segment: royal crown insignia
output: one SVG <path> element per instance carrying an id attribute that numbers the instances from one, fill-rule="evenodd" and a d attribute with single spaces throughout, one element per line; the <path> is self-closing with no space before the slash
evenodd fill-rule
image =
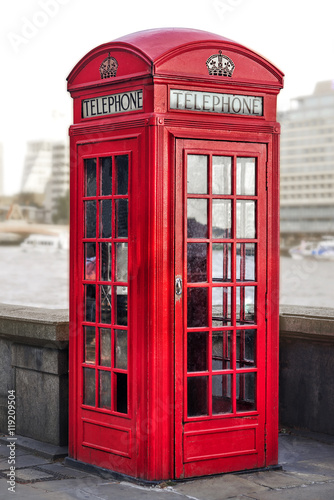
<path id="1" fill-rule="evenodd" d="M 100 73 L 102 79 L 107 78 L 116 77 L 117 70 L 118 68 L 118 64 L 117 60 L 113 57 L 110 56 L 110 51 L 106 60 L 105 58 L 101 64 L 99 69 Z"/>
<path id="2" fill-rule="evenodd" d="M 219 50 L 219 53 L 211 56 L 207 59 L 206 64 L 210 75 L 215 75 L 232 77 L 233 72 L 235 67 L 235 65 L 231 59 L 227 56 L 222 54 L 222 50 Z"/>

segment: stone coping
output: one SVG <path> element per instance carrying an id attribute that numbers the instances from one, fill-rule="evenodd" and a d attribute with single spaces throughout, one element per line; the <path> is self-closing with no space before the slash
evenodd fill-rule
<path id="1" fill-rule="evenodd" d="M 280 337 L 301 338 L 316 341 L 334 342 L 334 308 L 305 307 L 303 306 L 286 306 L 282 305 L 280 308 L 280 316 L 279 321 Z"/>
<path id="2" fill-rule="evenodd" d="M 49 342 L 57 344 L 60 349 L 68 346 L 69 330 L 68 309 L 49 309 L 7 304 L 0 304 L 0 337 L 6 338 L 16 342 L 21 342 L 38 345 L 44 345 Z M 280 337 L 302 338 L 306 339 L 334 341 L 334 309 L 326 308 L 281 305 L 280 308 Z"/>
<path id="3" fill-rule="evenodd" d="M 67 309 L 49 309 L 7 304 L 0 304 L 0 337 L 16 342 L 34 345 L 38 345 L 62 348 L 67 347 L 69 335 L 69 321 Z"/>

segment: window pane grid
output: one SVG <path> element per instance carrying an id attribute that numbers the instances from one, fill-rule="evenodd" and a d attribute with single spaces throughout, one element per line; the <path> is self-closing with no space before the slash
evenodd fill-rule
<path id="1" fill-rule="evenodd" d="M 84 331 L 83 374 L 84 393 L 83 404 L 94 407 L 100 411 L 128 414 L 128 244 L 128 205 L 129 201 L 128 188 L 128 154 L 84 160 L 84 172 L 83 220 L 84 228 L 82 241 L 84 250 L 83 254 L 85 263 L 83 273 L 84 307 L 83 327 Z M 117 358 L 115 349 L 117 332 L 122 332 L 122 358 Z M 92 345 L 93 330 L 95 331 L 93 347 Z M 94 349 L 94 359 L 91 357 Z M 88 345 L 87 338 L 91 341 Z"/>
<path id="2" fill-rule="evenodd" d="M 209 184 L 204 188 L 199 179 L 196 180 L 197 192 L 194 187 L 187 193 L 188 207 L 188 228 L 185 246 L 185 253 L 188 269 L 187 284 L 184 295 L 185 305 L 188 313 L 187 334 L 185 338 L 187 399 L 187 417 L 192 419 L 207 418 L 236 415 L 240 413 L 256 411 L 256 352 L 257 348 L 256 307 L 256 279 L 258 263 L 257 244 L 257 171 L 255 158 L 240 158 L 235 155 L 230 155 L 230 181 L 227 175 L 219 172 L 219 164 L 229 165 L 229 161 L 207 153 L 207 162 L 202 157 L 201 162 L 208 165 L 207 179 Z M 200 369 L 200 364 L 191 367 L 188 357 L 197 344 L 199 351 L 204 350 L 199 341 L 201 333 L 208 335 L 205 355 L 207 370 Z M 194 208 L 196 199 L 200 208 L 200 200 L 205 201 L 206 212 L 198 210 L 198 217 Z M 195 218 L 197 225 L 196 231 L 189 229 L 189 218 Z M 221 354 L 217 350 L 217 342 L 220 342 Z M 188 342 L 195 342 L 193 347 L 189 349 Z M 192 341 L 191 335 L 198 335 Z M 194 268 L 198 266 L 197 276 Z M 251 171 L 246 170 L 251 164 Z M 255 340 L 251 341 L 252 334 Z"/>

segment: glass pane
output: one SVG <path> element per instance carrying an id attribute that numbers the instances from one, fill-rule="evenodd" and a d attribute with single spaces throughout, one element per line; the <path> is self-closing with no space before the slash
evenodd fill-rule
<path id="1" fill-rule="evenodd" d="M 115 336 L 115 367 L 121 369 L 127 370 L 127 361 L 128 357 L 127 352 L 127 331 L 121 330 L 114 330 Z"/>
<path id="2" fill-rule="evenodd" d="M 100 322 L 103 323 L 107 324 L 111 324 L 111 307 L 112 309 L 111 300 L 111 286 L 105 285 L 101 285 L 99 286 L 100 292 Z"/>
<path id="3" fill-rule="evenodd" d="M 201 194 L 202 193 L 207 194 L 207 171 L 208 157 L 205 155 L 190 155 L 190 153 L 187 157 L 187 193 Z"/>
<path id="4" fill-rule="evenodd" d="M 112 201 L 109 199 L 105 200 L 100 201 L 100 237 L 105 238 L 111 238 L 112 210 Z"/>
<path id="5" fill-rule="evenodd" d="M 83 327 L 84 331 L 84 344 L 85 348 L 84 355 L 84 362 L 87 363 L 94 363 L 95 365 L 95 347 L 96 343 L 95 334 L 95 328 L 86 326 L 87 327 Z"/>
<path id="6" fill-rule="evenodd" d="M 128 200 L 124 199 L 119 199 L 115 201 L 116 219 L 115 238 L 126 238 L 128 235 Z"/>
<path id="7" fill-rule="evenodd" d="M 128 244 L 126 243 L 117 243 L 116 246 L 116 281 L 119 281 L 126 282 L 128 278 Z"/>
<path id="8" fill-rule="evenodd" d="M 214 375 L 212 378 L 212 414 L 223 414 L 232 412 L 232 375 L 228 374 L 223 374 L 221 375 Z"/>
<path id="9" fill-rule="evenodd" d="M 256 366 L 256 330 L 237 330 L 236 335 L 236 364 L 237 368 L 250 368 Z"/>
<path id="10" fill-rule="evenodd" d="M 128 156 L 126 155 L 122 155 L 120 156 L 116 156 L 115 158 L 117 177 L 117 179 L 116 194 L 120 195 L 129 193 L 128 192 Z"/>
<path id="11" fill-rule="evenodd" d="M 256 243 L 237 243 L 236 248 L 236 277 L 237 281 L 255 281 L 256 252 Z"/>
<path id="12" fill-rule="evenodd" d="M 85 182 L 85 186 L 84 195 L 88 197 L 89 196 L 96 196 L 96 160 L 97 159 L 94 158 L 90 159 L 86 159 L 84 160 Z"/>
<path id="13" fill-rule="evenodd" d="M 87 201 L 85 202 L 84 202 L 85 224 L 85 237 L 88 238 L 95 238 L 96 236 L 96 202 L 94 201 Z"/>
<path id="14" fill-rule="evenodd" d="M 87 368 L 83 368 L 84 381 L 84 385 L 83 404 L 91 406 L 95 406 L 95 370 L 93 369 Z"/>
<path id="15" fill-rule="evenodd" d="M 127 295 L 128 291 L 127 287 L 117 286 L 116 288 L 115 286 L 116 291 L 116 295 L 115 299 L 116 303 L 116 316 L 115 321 L 117 325 L 121 325 L 126 326 L 127 324 L 128 302 L 128 297 Z"/>
<path id="16" fill-rule="evenodd" d="M 232 216 L 231 200 L 212 200 L 212 238 L 231 238 Z"/>
<path id="17" fill-rule="evenodd" d="M 95 280 L 96 278 L 96 244 L 94 243 L 84 243 L 85 263 L 85 268 L 84 279 L 87 280 Z"/>
<path id="18" fill-rule="evenodd" d="M 256 194 L 255 158 L 237 158 L 237 195 L 247 195 L 252 196 Z"/>
<path id="19" fill-rule="evenodd" d="M 99 373 L 99 402 L 98 406 L 101 408 L 111 409 L 111 373 L 108 371 L 104 371 L 100 370 Z"/>
<path id="20" fill-rule="evenodd" d="M 231 295 L 232 289 L 229 287 L 212 287 L 212 326 L 230 326 L 232 321 L 231 314 Z"/>
<path id="21" fill-rule="evenodd" d="M 214 282 L 231 281 L 231 250 L 232 246 L 230 243 L 222 244 L 218 243 L 214 243 L 212 247 L 212 279 Z"/>
<path id="22" fill-rule="evenodd" d="M 187 232 L 188 238 L 207 238 L 207 199 L 187 199 Z"/>
<path id="23" fill-rule="evenodd" d="M 232 331 L 212 331 L 212 371 L 225 370 L 232 369 L 232 359 L 231 355 L 232 343 Z"/>
<path id="24" fill-rule="evenodd" d="M 208 415 L 208 377 L 188 377 L 187 387 L 188 417 L 203 415 Z"/>
<path id="25" fill-rule="evenodd" d="M 236 408 L 237 412 L 254 411 L 256 410 L 256 398 L 255 400 L 256 392 L 256 373 L 243 373 L 241 374 L 237 374 L 236 379 L 236 396 L 237 394 Z"/>
<path id="26" fill-rule="evenodd" d="M 187 293 L 187 321 L 188 327 L 199 327 L 208 326 L 208 288 L 188 288 Z"/>
<path id="27" fill-rule="evenodd" d="M 243 325 L 244 324 L 254 324 L 256 320 L 255 315 L 255 287 L 251 286 L 247 286 L 243 287 L 236 287 L 236 314 L 237 324 Z"/>
<path id="28" fill-rule="evenodd" d="M 188 332 L 187 341 L 187 372 L 202 371 L 208 371 L 208 332 Z"/>
<path id="29" fill-rule="evenodd" d="M 127 374 L 120 373 L 116 373 L 116 411 L 122 413 L 127 413 Z"/>
<path id="30" fill-rule="evenodd" d="M 95 322 L 95 310 L 96 312 L 95 303 L 96 289 L 95 285 L 84 285 L 85 307 L 85 311 L 84 318 L 85 316 L 85 321 L 90 322 Z"/>
<path id="31" fill-rule="evenodd" d="M 99 363 L 102 367 L 103 366 L 111 367 L 111 330 L 109 329 L 101 328 L 99 329 L 100 333 L 100 358 Z"/>
<path id="32" fill-rule="evenodd" d="M 231 174 L 232 158 L 224 156 L 212 156 L 212 190 L 213 194 L 227 195 L 231 194 Z"/>
<path id="33" fill-rule="evenodd" d="M 238 200 L 236 210 L 237 208 L 237 223 L 236 238 L 255 238 L 256 231 L 255 230 L 255 201 L 242 200 Z"/>
<path id="34" fill-rule="evenodd" d="M 112 266 L 111 268 L 112 257 L 111 252 L 112 250 L 111 243 L 105 242 L 101 243 L 100 244 L 100 279 L 103 281 L 111 281 L 111 272 Z"/>
<path id="35" fill-rule="evenodd" d="M 204 243 L 188 243 L 187 248 L 187 282 L 207 282 L 207 251 L 208 245 Z"/>
<path id="36" fill-rule="evenodd" d="M 101 189 L 101 195 L 103 196 L 107 196 L 112 194 L 112 157 L 104 157 L 106 158 L 101 158 L 100 163 L 100 169 Z"/>

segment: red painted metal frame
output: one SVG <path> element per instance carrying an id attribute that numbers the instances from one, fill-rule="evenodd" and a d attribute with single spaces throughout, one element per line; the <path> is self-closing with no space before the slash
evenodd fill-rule
<path id="1" fill-rule="evenodd" d="M 263 143 L 267 152 L 267 188 L 263 215 L 266 219 L 266 275 L 261 278 L 267 291 L 266 323 L 267 327 L 266 350 L 262 360 L 266 375 L 262 388 L 264 410 L 266 446 L 265 465 L 277 464 L 278 441 L 278 287 L 279 209 L 278 198 L 279 126 L 276 122 L 276 97 L 282 86 L 282 73 L 270 63 L 245 47 L 219 36 L 193 30 L 163 29 L 134 34 L 96 48 L 79 62 L 68 77 L 68 88 L 74 99 L 74 124 L 70 127 L 71 147 L 70 317 L 70 358 L 69 455 L 73 458 L 137 477 L 152 480 L 211 473 L 219 471 L 203 463 L 201 469 L 183 468 L 183 439 L 182 434 L 184 373 L 175 350 L 184 348 L 179 334 L 183 328 L 182 299 L 174 303 L 175 274 L 184 276 L 183 264 L 177 256 L 183 255 L 183 223 L 182 178 L 174 172 L 176 164 L 182 165 L 181 141 L 211 141 L 205 146 L 208 150 L 217 143 L 244 143 L 244 152 Z M 132 413 L 127 416 L 90 411 L 81 407 L 81 336 L 83 255 L 80 232 L 82 216 L 80 212 L 81 196 L 82 157 L 112 154 L 116 152 L 131 152 L 132 166 L 129 194 L 131 205 L 129 213 L 131 232 L 128 236 L 129 246 L 129 328 L 133 341 L 129 349 L 129 398 Z M 169 108 L 169 92 L 171 88 L 255 95 L 263 97 L 264 115 L 259 117 L 175 111 Z M 143 88 L 143 109 L 109 116 L 81 118 L 81 104 L 83 99 Z M 236 63 L 236 69 L 233 78 L 209 77 L 202 63 L 220 48 Z M 120 62 L 117 78 L 100 80 L 98 67 L 109 52 Z M 129 458 L 108 444 L 110 426 L 119 431 L 129 430 L 126 441 Z M 91 435 L 96 434 L 97 449 L 83 446 L 82 417 L 89 424 Z M 245 466 L 243 457 L 230 456 L 228 470 L 239 470 Z M 211 435 L 214 428 L 209 423 L 205 432 Z"/>

